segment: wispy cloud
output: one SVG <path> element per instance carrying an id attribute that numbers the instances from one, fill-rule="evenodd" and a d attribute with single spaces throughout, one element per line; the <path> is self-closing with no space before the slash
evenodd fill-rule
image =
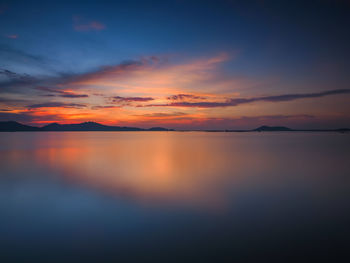
<path id="1" fill-rule="evenodd" d="M 110 98 L 113 100 L 111 101 L 115 103 L 130 102 L 145 102 L 154 100 L 154 98 L 150 97 L 127 97 L 115 96 Z"/>
<path id="2" fill-rule="evenodd" d="M 120 90 L 126 93 L 140 93 L 140 89 L 149 94 L 166 95 L 170 93 L 178 94 L 182 94 L 181 90 L 190 90 L 200 86 L 202 91 L 206 89 L 214 89 L 213 85 L 218 85 L 218 83 L 208 84 L 209 80 L 214 82 L 214 78 L 220 81 L 217 71 L 220 64 L 228 60 L 229 56 L 226 54 L 221 54 L 212 57 L 173 63 L 169 62 L 168 58 L 160 56 L 158 57 L 152 56 L 148 57 L 144 57 L 138 60 L 127 61 L 117 65 L 108 66 L 102 67 L 97 70 L 71 78 L 69 81 L 69 85 L 82 86 L 101 87 Z"/>
<path id="3" fill-rule="evenodd" d="M 228 117 L 250 115 L 253 107 L 225 108 L 260 102 L 259 109 L 260 114 L 271 114 L 271 108 L 277 107 L 274 103 L 326 97 L 334 95 L 345 95 L 350 93 L 350 89 L 339 89 L 323 91 L 316 91 L 314 85 L 308 88 L 314 92 L 301 93 L 287 92 L 285 87 L 280 89 L 280 93 L 267 96 L 256 96 L 257 88 L 246 88 L 242 82 L 235 83 L 232 78 L 227 78 L 222 82 L 222 73 L 220 65 L 228 60 L 229 56 L 223 54 L 213 57 L 172 62 L 161 56 L 142 57 L 137 60 L 124 61 L 118 64 L 107 65 L 84 73 L 58 73 L 54 75 L 34 75 L 20 74 L 7 69 L 0 69 L 0 90 L 2 97 L 13 100 L 23 99 L 19 102 L 4 100 L 0 105 L 4 109 L 14 109 L 13 113 L 25 110 L 35 117 L 35 121 L 48 121 L 50 116 L 56 120 L 59 119 L 66 122 L 89 120 L 101 121 L 105 123 L 128 123 L 134 125 L 141 124 L 172 127 L 232 127 L 236 124 L 243 123 L 252 123 L 258 119 L 241 119 L 233 121 Z M 313 108 L 307 104 L 305 108 L 293 109 L 293 105 L 285 105 L 288 110 L 280 113 L 314 113 Z M 288 118 L 290 124 L 292 118 L 283 117 L 274 119 L 279 124 Z M 292 120 L 301 123 L 307 117 L 296 117 Z M 266 121 L 273 124 L 273 118 L 269 117 Z M 321 114 L 327 114 L 326 110 L 320 109 Z M 341 101 L 341 96 L 333 99 Z M 240 91 L 244 91 L 244 95 L 239 95 Z M 328 102 L 332 102 L 333 98 L 329 98 Z M 87 98 L 79 101 L 79 98 Z"/>
<path id="4" fill-rule="evenodd" d="M 322 92 L 314 93 L 292 94 L 287 94 L 272 96 L 255 97 L 247 98 L 230 98 L 225 101 L 208 101 L 190 102 L 184 101 L 178 102 L 174 102 L 162 104 L 150 104 L 144 106 L 151 107 L 183 107 L 206 108 L 225 107 L 234 106 L 238 106 L 238 105 L 250 103 L 262 101 L 269 102 L 280 102 L 291 101 L 300 99 L 313 98 L 325 97 L 326 96 L 342 94 L 350 94 L 350 89 L 339 89 L 335 90 L 331 90 Z"/>
<path id="5" fill-rule="evenodd" d="M 26 74 L 19 74 L 6 69 L 0 69 L 0 75 L 2 75 L 8 78 L 9 79 L 26 79 L 30 78 L 30 76 Z"/>
<path id="6" fill-rule="evenodd" d="M 117 96 L 113 96 L 108 98 L 108 103 L 110 103 L 120 106 L 118 107 L 129 106 L 137 106 L 132 104 L 134 103 L 139 103 L 152 101 L 155 99 L 151 97 L 127 97 Z"/>
<path id="7" fill-rule="evenodd" d="M 166 98 L 169 100 L 176 100 L 174 101 L 189 99 L 206 99 L 206 97 L 202 96 L 200 96 L 192 94 L 175 94 L 177 95 L 172 95 Z"/>
<path id="8" fill-rule="evenodd" d="M 20 113 L 4 112 L 0 112 L 0 121 L 16 121 L 25 123 L 29 123 L 28 124 L 33 122 L 34 118 L 31 114 L 25 113 Z"/>
<path id="9" fill-rule="evenodd" d="M 35 62 L 40 63 L 46 62 L 46 59 L 40 56 L 35 55 L 31 54 L 19 49 L 17 49 L 8 45 L 2 44 L 0 44 L 0 58 L 1 58 L 5 59 L 10 58 L 13 60 L 18 60 Z"/>
<path id="10" fill-rule="evenodd" d="M 183 64 L 175 65 L 169 65 L 166 58 L 153 56 L 143 57 L 138 60 L 128 60 L 115 65 L 107 65 L 89 72 L 76 74 L 58 73 L 54 76 L 38 76 L 19 81 L 14 78 L 10 81 L 0 82 L 0 89 L 6 89 L 7 92 L 15 92 L 15 88 L 23 89 L 27 87 L 44 86 L 57 87 L 68 86 L 72 88 L 91 87 L 117 88 L 130 93 L 138 93 L 142 88 L 146 93 L 165 94 L 169 94 L 169 91 L 178 91 L 189 86 L 194 86 L 207 79 L 210 75 L 209 71 L 216 67 L 216 65 L 228 59 L 226 55 L 220 55 L 206 59 L 201 59 Z M 27 54 L 22 54 L 18 51 L 5 47 L 6 52 L 16 53 L 24 56 Z M 179 93 L 177 99 L 182 99 L 189 94 Z M 32 56 L 32 59 L 40 60 L 42 58 Z"/>
<path id="11" fill-rule="evenodd" d="M 61 108 L 84 108 L 87 106 L 84 104 L 71 103 L 53 102 L 46 102 L 48 103 L 43 103 L 30 105 L 26 106 L 30 109 L 43 108 L 50 108 L 54 107 Z"/>
<path id="12" fill-rule="evenodd" d="M 73 16 L 73 26 L 74 30 L 82 32 L 93 31 L 100 31 L 105 29 L 106 27 L 103 23 L 96 21 L 89 21 L 84 18 L 81 16 Z"/>
<path id="13" fill-rule="evenodd" d="M 43 91 L 51 93 L 57 94 L 57 96 L 67 98 L 86 98 L 90 96 L 86 94 L 81 94 L 73 92 L 74 91 L 61 90 L 53 88 L 48 87 L 44 87 L 40 86 L 41 87 L 36 87 L 37 90 Z M 52 94 L 48 94 L 53 96 L 55 96 Z"/>
<path id="14" fill-rule="evenodd" d="M 148 58 L 144 58 L 140 60 L 132 60 L 121 62 L 120 64 L 103 66 L 93 71 L 84 73 L 76 74 L 59 73 L 54 76 L 31 76 L 27 74 L 21 74 L 5 69 L 0 69 L 0 75 L 4 75 L 6 79 L 2 82 L 0 78 L 0 91 L 13 92 L 19 92 L 15 89 L 34 88 L 38 86 L 74 86 L 75 88 L 79 88 L 83 86 L 94 85 L 104 85 L 103 83 L 110 81 L 114 82 L 117 79 L 125 77 L 131 73 L 147 67 L 155 63 L 155 59 Z M 19 50 L 13 49 L 7 46 L 0 45 L 0 57 L 1 59 L 2 52 L 10 58 L 15 57 L 21 57 L 25 60 L 26 59 L 34 60 L 37 62 L 45 62 L 43 58 L 28 54 L 25 53 Z"/>
<path id="15" fill-rule="evenodd" d="M 161 118 L 176 117 L 188 115 L 187 113 L 179 112 L 164 113 L 160 112 L 161 113 L 152 113 L 140 115 L 136 115 L 136 116 L 140 116 L 154 118 Z"/>
<path id="16" fill-rule="evenodd" d="M 103 66 L 93 71 L 81 74 L 73 75 L 66 78 L 65 82 L 72 85 L 100 85 L 104 86 L 109 82 L 113 82 L 119 79 L 124 77 L 128 77 L 130 73 L 138 72 L 146 68 L 155 63 L 153 59 L 142 59 L 140 60 L 130 60 L 121 62 L 120 64 Z"/>
<path id="17" fill-rule="evenodd" d="M 0 103 L 12 104 L 10 103 L 17 104 L 22 102 L 26 102 L 26 100 L 21 99 L 17 99 L 2 97 L 0 97 Z"/>
<path id="18" fill-rule="evenodd" d="M 27 74 L 19 74 L 6 69 L 0 69 L 0 91 L 7 92 L 15 93 L 17 92 L 17 88 L 22 88 L 20 87 L 36 84 L 39 80 Z"/>

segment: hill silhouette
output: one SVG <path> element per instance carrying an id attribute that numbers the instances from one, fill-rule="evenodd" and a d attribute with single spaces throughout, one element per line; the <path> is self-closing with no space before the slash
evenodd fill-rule
<path id="1" fill-rule="evenodd" d="M 42 127 L 37 127 L 26 125 L 13 121 L 5 121 L 0 123 L 0 132 L 17 132 L 50 131 L 174 131 L 174 129 L 169 129 L 161 127 L 154 127 L 146 129 L 135 127 L 109 126 L 94 122 L 86 122 L 75 124 L 64 124 L 52 123 Z M 350 132 L 350 129 L 346 128 L 334 129 L 292 129 L 287 127 L 281 126 L 268 126 L 264 125 L 259 127 L 255 129 L 245 130 L 202 130 L 208 132 L 338 132 L 343 133 Z"/>
<path id="2" fill-rule="evenodd" d="M 13 131 L 40 131 L 40 128 L 36 127 L 28 126 L 29 125 L 24 125 L 20 123 L 13 121 L 7 121 L 3 122 L 0 122 L 0 132 Z"/>
<path id="3" fill-rule="evenodd" d="M 44 131 L 142 131 L 146 129 L 144 129 L 133 127 L 128 127 L 110 126 L 104 125 L 94 122 L 83 122 L 85 123 L 75 124 L 63 124 L 53 123 L 48 125 L 41 128 Z"/>
<path id="4" fill-rule="evenodd" d="M 109 126 L 105 125 L 94 122 L 87 122 L 76 124 L 64 124 L 52 123 L 42 127 L 35 127 L 27 125 L 22 124 L 14 121 L 8 121 L 4 122 L 0 122 L 0 132 L 5 132 L 28 131 L 169 131 L 173 130 L 160 127 L 153 127 L 149 129 L 144 129 L 135 127 L 131 127 Z"/>

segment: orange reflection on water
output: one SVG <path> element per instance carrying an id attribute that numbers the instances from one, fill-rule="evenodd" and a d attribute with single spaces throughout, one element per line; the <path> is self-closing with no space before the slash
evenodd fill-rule
<path id="1" fill-rule="evenodd" d="M 345 143 L 342 135 L 336 135 L 299 133 L 295 134 L 261 133 L 218 133 L 196 132 L 44 132 L 40 133 L 9 133 L 0 138 L 1 174 L 26 178 L 37 177 L 53 179 L 74 187 L 79 187 L 118 198 L 121 197 L 145 204 L 153 204 L 162 203 L 219 209 L 229 207 L 237 192 L 244 193 L 245 189 L 266 188 L 270 192 L 291 185 L 304 185 L 310 180 L 318 185 L 324 185 L 327 192 L 330 178 L 334 183 L 334 178 L 329 176 L 335 174 L 334 169 L 339 168 L 338 174 L 345 177 L 344 160 L 345 152 L 349 148 L 337 152 L 337 158 L 328 158 L 327 145 L 320 143 L 327 139 L 335 145 L 332 150 Z"/>
<path id="2" fill-rule="evenodd" d="M 235 165 L 231 153 L 227 152 L 226 157 L 223 151 L 227 145 L 222 145 L 222 141 L 213 136 L 212 140 L 208 140 L 207 133 L 198 133 L 191 135 L 191 133 L 138 132 L 134 133 L 130 132 L 111 133 L 107 132 L 87 133 L 76 133 L 46 133 L 48 139 L 39 141 L 45 144 L 35 152 L 35 161 L 49 169 L 53 169 L 70 182 L 91 187 L 109 194 L 120 195 L 141 201 L 146 200 L 184 202 L 214 206 L 221 206 L 223 201 L 220 193 L 227 184 L 228 180 L 232 181 L 233 177 L 237 173 L 237 181 L 239 180 L 238 171 L 247 160 L 241 160 L 238 153 L 236 159 L 242 165 Z"/>

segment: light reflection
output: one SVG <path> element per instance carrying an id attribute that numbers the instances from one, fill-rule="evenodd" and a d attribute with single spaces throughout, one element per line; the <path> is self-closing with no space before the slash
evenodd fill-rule
<path id="1" fill-rule="evenodd" d="M 5 143 L 12 145 L 10 149 L 2 151 L 3 172 L 14 170 L 12 165 L 20 163 L 22 165 L 15 168 L 17 174 L 24 174 L 33 167 L 40 168 L 39 176 L 57 176 L 67 184 L 79 186 L 112 196 L 127 198 L 144 204 L 170 203 L 174 205 L 185 205 L 215 209 L 223 209 L 231 204 L 236 192 L 242 192 L 244 188 L 263 187 L 267 185 L 272 189 L 281 185 L 298 184 L 302 185 L 312 178 L 305 176 L 305 171 L 317 175 L 318 184 L 332 172 L 332 165 L 318 166 L 314 163 L 324 163 L 323 157 L 314 153 L 318 151 L 312 144 L 317 138 L 309 141 L 310 147 L 303 146 L 295 142 L 305 141 L 302 134 L 285 141 L 282 135 L 262 135 L 192 132 L 80 132 L 51 132 L 47 133 L 29 133 L 19 136 L 12 134 Z M 24 138 L 25 142 L 17 138 Z M 301 146 L 304 151 L 299 151 Z"/>
<path id="2" fill-rule="evenodd" d="M 77 133 L 64 133 L 64 140 L 60 139 L 61 134 L 51 132 L 43 145 L 33 152 L 35 162 L 46 169 L 53 170 L 65 178 L 68 182 L 88 186 L 113 195 L 128 195 L 141 201 L 149 201 L 160 202 L 169 201 L 209 206 L 221 206 L 224 201 L 224 197 L 221 193 L 227 181 L 239 180 L 238 175 L 236 179 L 234 174 L 239 174 L 239 170 L 246 161 L 242 160 L 238 155 L 234 158 L 229 152 L 226 157 L 219 153 L 224 147 L 213 136 L 213 141 L 208 141 L 206 136 L 186 134 L 153 132 L 155 133 L 82 133 L 77 137 Z M 242 165 L 235 164 L 235 159 Z M 189 135 L 192 140 L 187 140 Z"/>

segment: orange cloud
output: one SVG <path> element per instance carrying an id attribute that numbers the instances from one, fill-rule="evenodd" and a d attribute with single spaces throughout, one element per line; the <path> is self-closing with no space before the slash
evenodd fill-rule
<path id="1" fill-rule="evenodd" d="M 342 89 L 296 93 L 290 92 L 275 94 L 271 93 L 260 95 L 250 93 L 257 91 L 256 83 L 242 81 L 242 77 L 238 79 L 234 77 L 226 75 L 222 65 L 233 57 L 226 53 L 222 53 L 215 56 L 180 61 L 170 62 L 167 57 L 157 56 L 143 57 L 136 61 L 129 61 L 116 65 L 102 67 L 96 71 L 80 74 L 63 75 L 55 78 L 38 78 L 24 77 L 9 71 L 0 72 L 10 80 L 3 85 L 12 84 L 30 87 L 36 93 L 25 96 L 14 94 L 9 97 L 0 99 L 0 108 L 13 110 L 24 111 L 22 120 L 43 123 L 55 121 L 66 123 L 89 121 L 94 121 L 111 125 L 147 127 L 160 126 L 171 128 L 202 128 L 217 127 L 232 128 L 236 125 L 243 126 L 247 123 L 261 121 L 257 118 L 249 119 L 238 119 L 242 116 L 254 116 L 258 111 L 260 115 L 268 116 L 272 115 L 278 110 L 282 117 L 277 119 L 269 118 L 264 122 L 277 120 L 280 124 L 286 119 L 290 124 L 293 119 L 284 117 L 299 114 L 307 114 L 312 115 L 325 114 L 325 110 L 311 102 L 315 99 L 326 101 L 330 96 L 350 94 L 350 90 Z M 344 101 L 334 101 L 334 105 L 347 105 L 346 96 L 342 96 Z M 3 112 L 2 116 L 15 116 L 16 112 L 8 113 Z M 294 122 L 302 122 L 303 118 L 297 118 Z M 301 103 L 295 107 L 296 102 Z M 348 110 L 348 106 L 342 107 Z M 285 106 L 274 106 L 277 104 Z"/>
<path id="2" fill-rule="evenodd" d="M 134 61 L 123 63 L 119 65 L 104 67 L 97 71 L 79 76 L 68 80 L 66 84 L 77 87 L 88 87 L 93 88 L 99 87 L 112 92 L 123 93 L 120 95 L 132 96 L 133 94 L 153 96 L 163 96 L 188 92 L 194 93 L 200 89 L 202 94 L 205 90 L 214 91 L 213 85 L 207 83 L 210 82 L 220 82 L 220 74 L 219 69 L 220 65 L 230 59 L 229 54 L 223 53 L 216 56 L 208 58 L 192 60 L 177 64 L 170 64 L 165 59 L 152 57 L 144 58 L 139 61 Z"/>

